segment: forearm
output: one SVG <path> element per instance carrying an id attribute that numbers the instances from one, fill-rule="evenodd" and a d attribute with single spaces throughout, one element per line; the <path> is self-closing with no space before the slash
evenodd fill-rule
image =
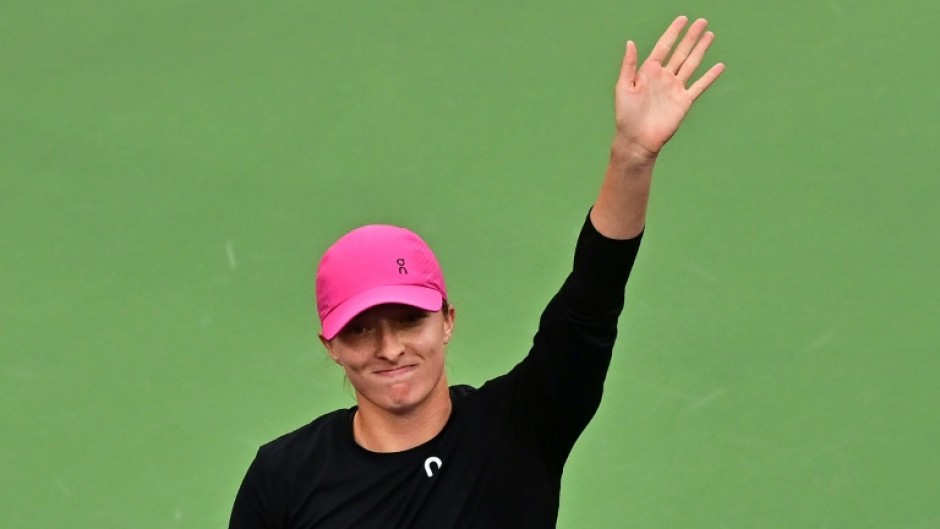
<path id="1" fill-rule="evenodd" d="M 656 156 L 630 145 L 628 141 L 617 135 L 612 144 L 609 163 L 596 201 L 591 212 L 591 222 L 599 233 L 609 238 L 622 240 L 634 238 L 642 232 L 645 226 L 652 174 Z"/>

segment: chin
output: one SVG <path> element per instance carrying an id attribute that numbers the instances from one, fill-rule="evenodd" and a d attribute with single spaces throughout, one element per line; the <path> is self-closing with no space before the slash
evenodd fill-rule
<path id="1" fill-rule="evenodd" d="M 406 413 L 411 411 L 418 407 L 423 403 L 427 401 L 431 392 L 420 392 L 413 388 L 403 394 L 395 394 L 394 389 L 392 395 L 389 395 L 386 400 L 387 403 L 386 410 L 396 413 Z"/>

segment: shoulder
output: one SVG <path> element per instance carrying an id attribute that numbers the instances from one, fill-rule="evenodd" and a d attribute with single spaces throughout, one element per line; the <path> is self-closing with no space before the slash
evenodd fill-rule
<path id="1" fill-rule="evenodd" d="M 514 386 L 514 382 L 517 377 L 518 366 L 511 371 L 486 381 L 481 386 L 477 387 L 466 385 L 455 385 L 450 387 L 451 400 L 455 407 L 467 412 L 471 410 L 479 410 L 491 414 L 494 410 L 507 408 L 512 405 L 511 398 Z M 466 416 L 466 413 L 460 414 Z"/>
<path id="2" fill-rule="evenodd" d="M 289 433 L 283 435 L 261 446 L 258 452 L 258 458 L 264 460 L 269 464 L 276 466 L 280 463 L 297 461 L 299 459 L 313 457 L 317 450 L 325 445 L 334 444 L 342 437 L 343 428 L 353 413 L 353 409 L 341 409 L 323 415 L 309 423 Z"/>
<path id="3" fill-rule="evenodd" d="M 481 412 L 487 414 L 492 413 L 494 408 L 502 408 L 507 404 L 508 400 L 498 381 L 507 377 L 505 375 L 486 382 L 478 388 L 467 385 L 455 385 L 450 387 L 451 400 L 456 410 L 461 410 L 456 414 L 462 420 L 467 420 Z"/>
<path id="4" fill-rule="evenodd" d="M 454 385 L 449 387 L 450 395 L 452 400 L 462 400 L 467 397 L 472 395 L 478 390 L 472 386 L 466 385 Z"/>

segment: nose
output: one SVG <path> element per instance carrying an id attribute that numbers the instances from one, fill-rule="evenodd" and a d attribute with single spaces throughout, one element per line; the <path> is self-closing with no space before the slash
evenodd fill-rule
<path id="1" fill-rule="evenodd" d="M 404 353 L 404 346 L 398 331 L 390 326 L 382 325 L 379 330 L 380 335 L 377 355 L 381 358 L 393 362 Z"/>

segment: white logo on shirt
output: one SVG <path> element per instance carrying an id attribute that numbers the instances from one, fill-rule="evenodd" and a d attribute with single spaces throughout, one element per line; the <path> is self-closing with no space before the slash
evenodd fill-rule
<path id="1" fill-rule="evenodd" d="M 426 473 L 429 478 L 433 476 L 435 471 L 440 469 L 442 466 L 442 459 L 433 456 L 426 459 L 424 466 Z M 436 468 L 432 468 L 432 464 L 436 464 Z"/>

